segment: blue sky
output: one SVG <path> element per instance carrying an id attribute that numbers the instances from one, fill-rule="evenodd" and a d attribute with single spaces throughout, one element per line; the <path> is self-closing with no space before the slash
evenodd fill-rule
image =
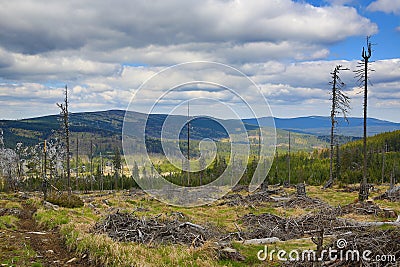
<path id="1" fill-rule="evenodd" d="M 112 6 L 106 1 L 66 1 L 15 0 L 0 2 L 0 119 L 17 119 L 58 113 L 56 102 L 62 101 L 62 86 L 67 83 L 70 90 L 71 112 L 113 109 L 125 109 L 140 86 L 148 79 L 163 69 L 179 63 L 194 61 L 214 61 L 231 66 L 243 72 L 257 84 L 269 102 L 273 115 L 280 117 L 290 117 L 320 115 L 329 116 L 329 89 L 330 73 L 338 63 L 355 70 L 367 35 L 372 35 L 373 51 L 371 67 L 376 70 L 370 75 L 373 85 L 370 89 L 368 115 L 372 117 L 400 122 L 400 57 L 398 48 L 400 43 L 400 0 L 352 0 L 294 1 L 290 0 L 234 1 L 211 0 L 206 2 L 169 0 L 155 3 L 146 1 L 119 1 Z M 178 69 L 141 96 L 146 97 L 134 108 L 143 112 L 166 87 L 187 77 L 235 87 L 238 94 L 248 100 L 251 107 L 262 108 L 259 97 L 246 88 L 246 83 L 239 79 L 237 74 L 210 69 L 194 73 L 187 69 Z M 192 98 L 213 98 L 234 107 L 236 100 L 226 90 L 203 91 L 197 88 L 191 92 L 172 94 L 174 98 L 159 107 L 159 111 L 170 112 L 172 103 L 182 103 Z M 342 80 L 347 84 L 346 92 L 352 99 L 351 116 L 362 117 L 362 94 L 354 78 L 354 72 L 342 73 Z M 225 114 L 214 114 L 223 118 Z"/>

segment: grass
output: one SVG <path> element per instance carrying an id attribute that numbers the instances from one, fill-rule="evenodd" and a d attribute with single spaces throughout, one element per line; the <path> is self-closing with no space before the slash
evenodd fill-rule
<path id="1" fill-rule="evenodd" d="M 33 258 L 36 257 L 36 252 L 30 247 L 29 243 L 24 239 L 24 235 L 18 232 L 18 226 L 19 218 L 13 215 L 5 215 L 0 217 L 0 266 L 35 266 L 39 267 L 43 265 L 36 261 L 32 261 Z M 6 203 L 5 208 L 20 208 L 21 204 L 15 201 Z"/>
<path id="2" fill-rule="evenodd" d="M 13 255 L 2 255 L 1 250 L 0 252 L 0 256 L 4 256 L 4 258 L 0 260 L 1 267 L 2 266 L 16 266 L 26 266 L 39 267 L 44 266 L 39 262 L 30 260 L 34 257 L 36 257 L 36 253 L 28 244 L 24 243 L 23 246 L 17 246 L 13 247 L 13 251 L 10 253 Z"/>
<path id="3" fill-rule="evenodd" d="M 53 204 L 58 205 L 62 207 L 71 208 L 83 207 L 84 204 L 81 198 L 78 196 L 74 194 L 69 195 L 66 193 L 62 193 L 61 195 L 59 194 L 54 194 L 50 195 L 47 199 L 47 201 Z"/>
<path id="4" fill-rule="evenodd" d="M 314 198 L 318 198 L 323 201 L 331 205 L 332 206 L 342 206 L 353 203 L 358 199 L 358 192 L 341 192 L 339 188 L 336 186 L 324 190 L 320 188 L 322 187 L 320 186 L 307 186 L 307 195 L 310 197 Z"/>
<path id="5" fill-rule="evenodd" d="M 89 251 L 89 257 L 102 266 L 191 266 L 215 266 L 215 252 L 211 247 L 206 245 L 201 248 L 195 249 L 180 245 L 156 245 L 149 247 L 142 244 L 115 242 L 105 235 L 94 235 L 84 232 L 80 226 L 70 223 L 61 227 L 61 233 L 66 238 L 66 242 L 69 247 L 76 250 L 77 252 L 82 253 Z"/>
<path id="6" fill-rule="evenodd" d="M 16 201 L 10 200 L 0 200 L 0 206 L 1 206 L 7 209 L 22 209 L 22 207 L 20 203 Z"/>
<path id="7" fill-rule="evenodd" d="M 5 216 L 0 216 L 0 229 L 10 229 L 15 230 L 17 227 L 17 225 L 16 225 L 19 219 L 15 216 L 11 215 L 3 215 Z"/>
<path id="8" fill-rule="evenodd" d="M 46 210 L 42 208 L 38 209 L 35 215 L 35 219 L 39 222 L 39 224 L 46 227 L 50 229 L 53 229 L 61 225 L 66 224 L 71 221 L 70 220 L 70 215 L 68 210 L 66 209 L 52 210 Z"/>
<path id="9" fill-rule="evenodd" d="M 169 206 L 146 195 L 132 197 L 123 192 L 99 196 L 94 194 L 84 196 L 92 199 L 90 207 L 86 205 L 82 207 L 73 209 L 63 208 L 56 210 L 47 210 L 39 208 L 35 217 L 40 224 L 49 228 L 59 227 L 61 232 L 65 239 L 68 246 L 79 253 L 87 253 L 94 262 L 102 266 L 237 266 L 279 266 L 279 262 L 275 261 L 262 262 L 257 257 L 257 252 L 265 247 L 258 245 L 245 245 L 236 241 L 231 245 L 247 258 L 243 261 L 235 261 L 224 259 L 219 259 L 217 250 L 212 242 L 207 243 L 201 248 L 191 248 L 181 245 L 163 245 L 153 244 L 147 245 L 131 243 L 116 242 L 107 236 L 100 234 L 94 234 L 90 232 L 94 224 L 105 215 L 118 210 L 126 212 L 134 212 L 139 217 L 144 216 L 149 217 L 161 214 L 165 216 L 174 212 L 181 212 L 186 216 L 185 220 L 202 225 L 210 225 L 217 228 L 222 232 L 228 232 L 237 231 L 235 223 L 243 230 L 245 228 L 239 219 L 247 213 L 261 214 L 270 213 L 280 216 L 289 217 L 297 217 L 309 212 L 314 212 L 314 209 L 288 208 L 276 207 L 274 203 L 266 203 L 262 206 L 254 207 L 231 206 L 214 204 L 200 207 L 189 208 Z M 333 206 L 346 205 L 355 202 L 358 197 L 358 192 L 341 192 L 337 186 L 323 191 L 320 186 L 307 186 L 307 192 L 308 196 L 321 199 Z M 315 250 L 317 246 L 309 239 L 303 239 L 275 243 L 267 247 L 271 249 L 289 251 L 293 249 L 301 251 L 310 249 Z M 382 200 L 375 202 L 382 207 L 393 208 L 396 212 L 400 212 L 400 204 Z M 381 220 L 381 218 L 349 214 L 349 218 L 360 220 Z M 290 188 L 285 190 L 288 194 L 293 193 L 294 189 Z M 382 226 L 382 229 L 388 229 L 392 226 Z M 139 206 L 141 211 L 136 211 Z M 325 243 L 330 241 L 325 239 Z"/>

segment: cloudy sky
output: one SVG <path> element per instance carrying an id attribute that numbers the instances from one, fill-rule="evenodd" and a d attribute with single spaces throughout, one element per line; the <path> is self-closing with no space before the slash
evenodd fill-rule
<path id="1" fill-rule="evenodd" d="M 233 0 L 179 1 L 175 0 L 151 1 L 88 1 L 80 0 L 64 1 L 14 0 L 0 2 L 0 119 L 17 119 L 59 113 L 55 102 L 61 102 L 63 98 L 62 87 L 68 83 L 72 112 L 127 108 L 130 100 L 142 83 L 164 68 L 180 63 L 194 61 L 209 61 L 222 63 L 236 68 L 251 78 L 263 92 L 271 107 L 273 115 L 277 117 L 291 117 L 315 115 L 329 115 L 329 89 L 330 73 L 338 63 L 351 70 L 342 73 L 342 80 L 347 84 L 346 91 L 352 99 L 352 116 L 362 117 L 362 91 L 358 86 L 353 72 L 357 67 L 366 35 L 372 35 L 373 48 L 371 82 L 369 94 L 369 116 L 399 122 L 400 106 L 400 0 L 376 0 L 372 1 L 356 0 L 271 0 L 249 1 Z M 177 103 L 193 96 L 216 98 L 221 101 L 234 101 L 225 91 L 194 88 L 192 92 L 186 90 L 180 94 L 173 94 Z M 236 83 L 235 73 L 222 73 L 218 71 L 207 70 L 192 79 L 228 84 Z M 256 104 L 259 99 L 244 87 L 238 91 Z M 186 69 L 176 69 L 176 76 L 192 75 Z M 160 78 L 159 87 L 147 90 L 163 90 L 164 80 Z M 169 79 L 164 86 L 172 84 Z"/>

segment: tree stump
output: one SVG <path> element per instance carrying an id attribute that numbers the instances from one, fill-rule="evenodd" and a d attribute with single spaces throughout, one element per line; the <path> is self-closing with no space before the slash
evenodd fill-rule
<path id="1" fill-rule="evenodd" d="M 361 183 L 360 186 L 359 197 L 359 201 L 364 201 L 368 199 L 369 193 L 369 186 L 367 184 Z"/>
<path id="2" fill-rule="evenodd" d="M 304 183 L 299 183 L 299 185 L 298 183 L 296 187 L 297 191 L 296 196 L 299 197 L 306 197 L 306 187 Z"/>
<path id="3" fill-rule="evenodd" d="M 389 208 L 385 208 L 383 209 L 384 215 L 384 217 L 387 218 L 397 218 L 397 215 L 395 211 Z"/>

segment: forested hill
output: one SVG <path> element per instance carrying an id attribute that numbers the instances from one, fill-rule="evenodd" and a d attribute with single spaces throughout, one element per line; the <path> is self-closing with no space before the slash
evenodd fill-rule
<path id="1" fill-rule="evenodd" d="M 327 116 L 306 116 L 308 117 L 286 118 L 274 118 L 276 128 L 297 132 L 321 136 L 330 135 L 331 119 Z M 353 117 L 348 117 L 348 122 L 341 118 L 337 118 L 338 123 L 336 131 L 338 135 L 360 137 L 363 135 L 363 118 Z M 368 118 L 367 121 L 368 128 L 367 129 L 368 136 L 372 136 L 384 132 L 388 132 L 396 130 L 400 130 L 400 123 L 396 123 L 388 121 L 372 118 Z M 258 124 L 256 119 L 245 119 L 244 122 L 257 125 Z M 259 121 L 261 126 L 264 126 L 264 122 L 268 122 L 269 118 L 261 118 Z"/>
<path id="2" fill-rule="evenodd" d="M 367 146 L 370 153 L 376 153 L 380 152 L 384 150 L 388 152 L 400 152 L 400 130 L 395 130 L 397 131 L 381 133 L 374 136 L 368 137 L 367 142 Z M 342 146 L 343 150 L 347 150 L 352 149 L 362 150 L 363 144 L 363 140 L 358 140 L 356 141 L 350 142 Z"/>
<path id="3" fill-rule="evenodd" d="M 389 182 L 390 177 L 400 177 L 400 130 L 391 132 L 383 133 L 367 138 L 367 171 L 368 181 L 374 183 Z M 362 176 L 363 146 L 362 140 L 357 140 L 359 141 L 350 142 L 341 146 L 340 153 L 340 167 L 341 171 L 340 175 L 343 182 L 350 183 L 359 182 Z"/>
<path id="4" fill-rule="evenodd" d="M 125 115 L 125 111 L 119 110 L 109 110 L 96 112 L 70 113 L 70 130 L 72 138 L 78 137 L 80 139 L 94 139 L 97 143 L 101 142 L 106 150 L 115 146 L 120 146 L 121 134 Z M 17 142 L 21 142 L 25 145 L 34 145 L 53 136 L 61 128 L 60 115 L 53 115 L 35 118 L 19 120 L 0 120 L 0 127 L 3 131 L 5 147 L 15 147 Z M 191 139 L 198 140 L 205 138 L 209 138 L 217 140 L 229 137 L 221 124 L 235 125 L 239 121 L 229 120 L 215 120 L 208 118 L 196 118 L 191 123 Z M 160 138 L 162 126 L 168 115 L 160 114 L 152 114 L 148 116 L 146 114 L 135 112 L 130 112 L 129 121 L 135 125 L 142 125 L 146 122 L 146 133 L 149 138 Z M 253 130 L 258 128 L 257 126 L 244 123 L 247 130 Z M 172 120 L 172 122 L 183 121 L 181 116 L 173 116 L 181 119 Z M 187 117 L 183 117 L 184 122 Z"/>
<path id="5" fill-rule="evenodd" d="M 90 143 L 88 140 L 92 140 L 97 144 L 99 151 L 113 151 L 115 146 L 120 146 L 121 142 L 121 134 L 125 112 L 122 110 L 110 110 L 108 111 L 73 113 L 70 116 L 70 123 L 71 139 L 72 145 L 78 137 L 82 142 L 82 150 Z M 329 120 L 325 117 L 311 116 L 313 117 L 302 117 L 290 119 L 283 119 L 275 118 L 275 123 L 278 130 L 278 147 L 284 150 L 287 143 L 287 132 L 283 130 L 291 130 L 302 134 L 292 134 L 292 143 L 294 150 L 303 150 L 312 151 L 313 148 L 321 148 L 326 146 L 327 138 L 317 138 L 318 136 L 325 135 L 329 128 Z M 15 147 L 17 142 L 21 142 L 26 146 L 34 145 L 53 136 L 55 132 L 60 130 L 61 125 L 59 115 L 52 115 L 35 118 L 19 120 L 0 120 L 0 127 L 4 133 L 4 142 L 7 147 Z M 227 134 L 221 125 L 213 120 L 205 118 L 206 119 L 196 119 L 191 124 L 191 139 L 198 140 L 205 138 L 211 138 L 217 140 L 226 138 Z M 162 125 L 167 116 L 163 114 L 151 114 L 147 123 L 147 133 L 149 137 L 159 138 Z M 368 129 L 375 129 L 374 132 L 381 132 L 396 129 L 400 129 L 400 124 L 374 119 L 369 119 Z M 353 133 L 356 137 L 358 132 L 362 132 L 360 126 L 361 118 L 350 118 L 350 123 L 347 127 L 346 133 Z M 147 115 L 142 113 L 132 112 L 133 116 L 130 117 L 132 123 L 142 123 L 147 120 Z M 257 124 L 255 119 L 245 119 L 244 122 L 246 127 L 250 132 L 258 128 Z M 238 123 L 233 120 L 226 120 L 222 123 Z M 346 142 L 353 138 L 345 138 Z M 265 119 L 261 119 L 262 126 Z M 311 131 L 312 134 L 303 134 Z M 342 121 L 338 124 L 343 125 Z"/>

